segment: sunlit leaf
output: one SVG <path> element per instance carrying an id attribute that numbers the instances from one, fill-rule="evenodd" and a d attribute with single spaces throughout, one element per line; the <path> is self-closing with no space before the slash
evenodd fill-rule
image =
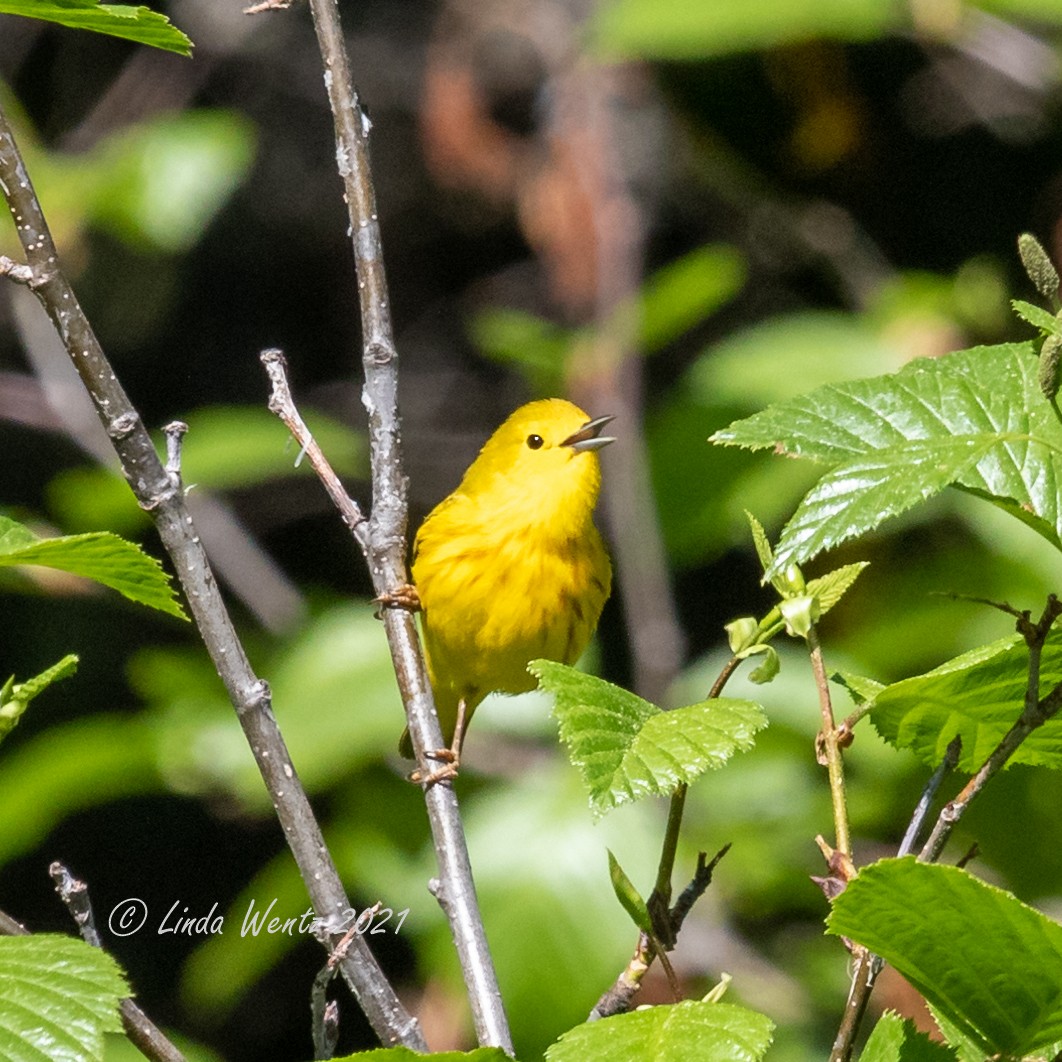
<path id="1" fill-rule="evenodd" d="M 936 766 L 957 734 L 963 741 L 957 768 L 970 774 L 978 769 L 1022 713 L 1028 680 L 1029 650 L 1023 638 L 1014 636 L 969 651 L 923 675 L 910 677 L 887 687 L 875 695 L 869 716 L 875 728 L 891 744 L 912 750 L 926 765 Z M 1062 768 L 1062 717 L 1057 715 L 1033 731 L 1012 755 L 1008 765 L 1023 764 Z M 1041 653 L 1039 679 L 1043 694 L 1062 679 L 1062 631 L 1051 631 Z"/>
<path id="2" fill-rule="evenodd" d="M 0 688 L 0 739 L 14 727 L 30 702 L 52 684 L 70 676 L 76 671 L 78 656 L 69 654 L 56 664 L 37 675 L 21 683 L 15 683 L 12 678 Z"/>
<path id="3" fill-rule="evenodd" d="M 538 659 L 528 666 L 543 688 L 554 694 L 561 735 L 573 764 L 581 772 L 595 815 L 648 795 L 668 795 L 681 783 L 689 783 L 706 771 L 722 766 L 735 752 L 751 749 L 754 734 L 767 724 L 763 710 L 754 702 L 720 698 L 665 712 L 628 691 L 564 665 Z"/>
<path id="4" fill-rule="evenodd" d="M 1032 527 L 1058 548 L 1062 531 L 1062 426 L 1053 407 L 1040 393 L 1037 356 L 1032 344 L 1011 344 L 965 350 L 939 359 L 919 359 L 895 375 L 828 386 L 772 407 L 715 433 L 713 442 L 755 449 L 770 447 L 779 453 L 812 458 L 833 468 L 808 495 L 786 528 L 776 550 L 774 569 L 805 560 L 818 550 L 871 527 L 941 489 L 948 482 L 991 501 Z"/>
<path id="5" fill-rule="evenodd" d="M 143 5 L 105 4 L 95 0 L 0 0 L 0 14 L 20 15 L 58 23 L 66 27 L 102 33 L 187 56 L 191 54 L 192 42 L 186 35 L 170 24 L 166 17 Z"/>
<path id="6" fill-rule="evenodd" d="M 546 1051 L 546 1062 L 614 1062 L 618 1059 L 651 1059 L 655 1062 L 757 1062 L 766 1052 L 771 1042 L 774 1025 L 765 1015 L 733 1004 L 686 1000 L 678 1004 L 654 1006 L 580 1025 L 566 1033 Z"/>
<path id="7" fill-rule="evenodd" d="M 102 1062 L 104 1033 L 121 1029 L 117 1003 L 130 993 L 117 963 L 105 952 L 71 936 L 43 935 L 0 937 L 0 1057 L 11 1062 Z"/>
<path id="8" fill-rule="evenodd" d="M 828 922 L 829 931 L 852 939 L 882 956 L 967 1034 L 977 1038 L 987 1053 L 1019 1058 L 1062 1037 L 1062 927 L 1004 890 L 985 884 L 960 868 L 925 864 L 909 857 L 881 861 L 863 869 L 835 901 Z"/>
<path id="9" fill-rule="evenodd" d="M 0 516 L 0 566 L 38 565 L 56 569 L 96 581 L 116 590 L 129 599 L 181 618 L 186 618 L 169 578 L 158 561 L 143 552 L 140 547 L 109 532 L 98 532 L 42 539 L 24 526 L 9 518 Z"/>
<path id="10" fill-rule="evenodd" d="M 955 1052 L 946 1045 L 933 1041 L 924 1033 L 918 1031 L 909 1019 L 904 1019 L 893 1013 L 887 1012 L 878 1021 L 859 1058 L 859 1062 L 956 1062 Z"/>

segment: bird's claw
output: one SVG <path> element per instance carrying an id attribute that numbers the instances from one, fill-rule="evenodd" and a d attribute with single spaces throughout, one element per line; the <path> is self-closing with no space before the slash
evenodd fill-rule
<path id="1" fill-rule="evenodd" d="M 382 609 L 387 608 L 397 608 L 412 612 L 418 612 L 422 607 L 416 587 L 409 583 L 405 583 L 390 591 L 385 591 L 373 599 L 373 603 L 379 606 L 375 614 L 377 619 L 382 618 Z"/>
<path id="2" fill-rule="evenodd" d="M 425 775 L 419 767 L 409 774 L 408 779 L 412 783 L 429 787 L 445 780 L 451 780 L 457 777 L 460 761 L 458 753 L 453 748 L 444 748 L 427 752 L 427 757 L 440 762 L 443 765 Z"/>

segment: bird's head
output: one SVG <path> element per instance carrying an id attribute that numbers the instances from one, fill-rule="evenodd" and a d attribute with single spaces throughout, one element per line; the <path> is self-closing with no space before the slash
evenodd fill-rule
<path id="1" fill-rule="evenodd" d="M 507 506 L 524 504 L 536 519 L 567 521 L 588 518 L 596 502 L 600 485 L 600 467 L 597 451 L 615 440 L 600 433 L 613 418 L 609 415 L 593 419 L 571 402 L 556 398 L 535 401 L 518 408 L 492 435 L 467 473 L 461 488 L 467 493 L 488 491 Z"/>

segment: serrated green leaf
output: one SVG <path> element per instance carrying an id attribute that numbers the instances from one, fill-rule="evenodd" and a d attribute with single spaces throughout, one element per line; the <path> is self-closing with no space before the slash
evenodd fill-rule
<path id="1" fill-rule="evenodd" d="M 624 689 L 560 664 L 538 659 L 528 669 L 539 678 L 541 687 L 554 694 L 561 735 L 573 764 L 581 773 L 595 815 L 649 795 L 668 795 L 681 783 L 690 783 L 707 770 L 722 766 L 735 752 L 751 748 L 754 734 L 767 724 L 763 709 L 753 702 L 726 698 L 715 699 L 665 712 Z"/>
<path id="2" fill-rule="evenodd" d="M 1062 927 L 1005 891 L 985 884 L 960 868 L 924 864 L 910 857 L 884 860 L 863 869 L 835 901 L 828 922 L 829 932 L 847 937 L 873 950 L 903 974 L 933 1005 L 947 1014 L 963 1031 L 981 1043 L 987 1054 L 1020 1057 L 1062 1037 Z"/>
<path id="3" fill-rule="evenodd" d="M 891 516 L 899 515 L 947 487 L 1001 443 L 1001 437 L 989 434 L 929 440 L 903 441 L 890 448 L 877 450 L 842 464 L 825 474 L 804 498 L 781 534 L 773 564 L 766 574 L 772 578 L 790 564 L 802 562 L 853 537 L 874 529 Z"/>
<path id="4" fill-rule="evenodd" d="M 333 1062 L 419 1062 L 425 1058 L 433 1059 L 437 1062 L 514 1062 L 502 1049 L 494 1047 L 480 1047 L 467 1052 L 457 1051 L 434 1052 L 428 1055 L 421 1054 L 404 1047 L 391 1047 L 374 1049 L 335 1059 Z"/>
<path id="5" fill-rule="evenodd" d="M 905 1020 L 891 1012 L 886 1012 L 878 1021 L 859 1058 L 859 1062 L 955 1062 L 956 1054 L 949 1046 L 931 1040 L 926 1034 L 919 1031 L 909 1019 Z"/>
<path id="6" fill-rule="evenodd" d="M 881 521 L 869 510 L 859 484 L 848 482 L 835 468 L 847 462 L 891 514 L 940 489 L 950 472 L 955 472 L 954 485 L 988 500 L 1029 525 L 1059 549 L 1062 535 L 1062 427 L 1053 408 L 1040 392 L 1036 349 L 1028 343 L 975 348 L 936 359 L 917 359 L 897 374 L 824 387 L 730 425 L 712 437 L 713 442 L 756 449 L 771 447 L 780 453 L 811 458 L 834 467 L 828 491 L 814 487 L 814 499 L 827 526 L 820 530 L 801 515 L 785 533 L 775 556 L 774 570 Z M 894 455 L 899 446 L 911 462 L 920 457 L 921 463 L 895 468 L 896 480 L 891 486 L 858 462 L 879 452 Z M 965 464 L 961 447 L 995 436 L 995 441 L 973 464 Z M 857 519 L 850 517 L 846 502 L 862 506 Z M 962 439 L 972 440 L 949 452 L 948 444 Z M 945 448 L 935 455 L 930 444 L 939 442 Z M 949 467 L 941 471 L 934 459 Z"/>
<path id="7" fill-rule="evenodd" d="M 116 590 L 128 599 L 160 610 L 183 619 L 187 618 L 177 599 L 171 582 L 158 561 L 143 552 L 140 547 L 109 532 L 96 532 L 42 539 L 16 521 L 0 516 L 0 566 L 38 565 L 56 569 L 93 580 Z"/>
<path id="8" fill-rule="evenodd" d="M 920 676 L 911 677 L 888 686 L 874 697 L 870 712 L 871 722 L 884 739 L 897 747 L 911 749 L 923 763 L 936 767 L 956 734 L 963 739 L 958 769 L 970 774 L 978 770 L 1021 713 L 1028 679 L 1028 649 L 1022 637 L 1014 636 L 969 651 Z M 1007 765 L 1024 764 L 1062 769 L 1062 717 L 1055 716 L 1032 732 L 1013 754 Z M 1053 630 L 1048 637 L 1040 657 L 1040 687 L 1042 695 L 1062 680 L 1062 631 Z"/>
<path id="9" fill-rule="evenodd" d="M 771 1043 L 774 1024 L 765 1015 L 733 1004 L 686 1001 L 677 1004 L 656 1006 L 610 1017 L 578 1026 L 566 1033 L 546 1051 L 546 1062 L 614 1062 L 618 1059 L 650 1059 L 654 1062 L 759 1062 Z"/>
<path id="10" fill-rule="evenodd" d="M 0 691 L 0 738 L 10 731 L 17 723 L 30 702 L 52 684 L 72 675 L 76 670 L 79 658 L 73 654 L 69 654 L 56 664 L 34 677 L 18 684 L 14 683 L 13 678 L 8 680 Z"/>
<path id="11" fill-rule="evenodd" d="M 622 868 L 611 850 L 607 849 L 609 873 L 614 892 L 621 905 L 630 916 L 636 927 L 647 933 L 652 933 L 652 923 L 645 901 Z"/>
<path id="12" fill-rule="evenodd" d="M 102 1062 L 104 1033 L 118 1031 L 121 1027 L 116 1004 L 129 993 L 118 965 L 108 954 L 76 938 L 54 935 L 0 937 L 0 1058 L 14 1062 Z"/>
<path id="13" fill-rule="evenodd" d="M 37 696 L 52 684 L 65 678 L 69 677 L 75 673 L 79 659 L 76 654 L 68 654 L 58 662 L 36 676 L 14 686 L 12 696 L 27 703 Z"/>
<path id="14" fill-rule="evenodd" d="M 755 549 L 762 568 L 766 572 L 771 568 L 773 561 L 773 551 L 766 533 L 761 523 L 751 512 L 745 509 L 745 515 L 749 523 Z"/>
<path id="15" fill-rule="evenodd" d="M 857 562 L 839 568 L 810 581 L 807 586 L 807 593 L 817 599 L 820 617 L 837 604 L 870 562 Z"/>
<path id="16" fill-rule="evenodd" d="M 187 56 L 191 54 L 192 43 L 189 38 L 170 23 L 169 19 L 145 6 L 135 6 L 124 4 L 104 4 L 96 0 L 0 0 L 0 14 L 20 15 L 58 23 L 66 27 L 102 33 Z"/>
<path id="17" fill-rule="evenodd" d="M 1062 337 L 1062 323 L 1056 315 L 1025 301 L 1016 299 L 1011 301 L 1011 305 L 1017 315 L 1027 322 L 1047 334 Z"/>
<path id="18" fill-rule="evenodd" d="M 887 688 L 885 684 L 867 677 L 857 675 L 853 673 L 841 671 L 831 675 L 831 680 L 844 687 L 848 692 L 857 707 L 872 700 Z"/>

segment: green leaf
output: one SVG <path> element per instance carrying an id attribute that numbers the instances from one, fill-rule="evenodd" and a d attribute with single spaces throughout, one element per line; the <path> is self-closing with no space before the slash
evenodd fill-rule
<path id="1" fill-rule="evenodd" d="M 117 1009 L 118 1001 L 130 994 L 119 967 L 109 955 L 75 938 L 55 935 L 0 937 L 0 1057 L 11 1062 L 102 1062 L 104 1033 L 118 1031 L 121 1027 Z"/>
<path id="2" fill-rule="evenodd" d="M 859 1058 L 859 1062 L 956 1062 L 955 1052 L 946 1045 L 933 1041 L 925 1034 L 917 1030 L 910 1020 L 905 1020 L 894 1013 L 886 1012 L 878 1021 Z"/>
<path id="3" fill-rule="evenodd" d="M 831 675 L 831 680 L 844 687 L 848 692 L 854 704 L 860 706 L 869 701 L 873 701 L 876 696 L 886 689 L 886 685 L 875 680 L 848 672 L 837 672 Z"/>
<path id="4" fill-rule="evenodd" d="M 97 532 L 44 539 L 37 536 L 28 528 L 9 518 L 0 516 L 0 566 L 39 565 L 60 570 L 96 581 L 116 590 L 129 599 L 181 618 L 187 618 L 176 597 L 172 584 L 158 561 L 144 553 L 138 546 L 108 532 Z"/>
<path id="5" fill-rule="evenodd" d="M 963 740 L 958 769 L 970 774 L 977 771 L 1022 712 L 1027 683 L 1029 654 L 1023 638 L 1014 636 L 969 651 L 920 676 L 911 677 L 888 686 L 874 697 L 870 712 L 871 722 L 884 739 L 899 748 L 910 748 L 920 760 L 931 767 L 939 764 L 950 742 L 959 734 Z M 1007 765 L 1024 764 L 1062 769 L 1062 716 L 1055 716 L 1032 732 L 1010 758 Z M 1040 663 L 1041 694 L 1062 680 L 1062 631 L 1052 630 L 1044 646 Z"/>
<path id="6" fill-rule="evenodd" d="M 785 622 L 787 632 L 792 636 L 807 638 L 813 624 L 817 622 L 820 617 L 817 601 L 811 596 L 806 594 L 784 598 L 779 605 L 779 610 Z"/>
<path id="7" fill-rule="evenodd" d="M 1062 927 L 1001 889 L 984 884 L 961 868 L 924 864 L 909 858 L 884 860 L 863 869 L 835 901 L 828 922 L 829 932 L 847 937 L 873 950 L 905 976 L 924 997 L 982 1045 L 986 1053 L 1020 1057 L 1062 1037 Z"/>
<path id="8" fill-rule="evenodd" d="M 1001 441 L 997 435 L 987 435 L 905 441 L 843 463 L 822 477 L 802 501 L 783 531 L 768 577 L 773 577 L 791 563 L 800 563 L 820 552 L 874 528 L 891 516 L 899 515 L 954 483 L 961 474 L 979 461 Z"/>
<path id="9" fill-rule="evenodd" d="M 762 1058 L 771 1042 L 774 1025 L 765 1015 L 733 1004 L 686 1001 L 677 1004 L 654 1006 L 580 1025 L 566 1033 L 546 1051 L 546 1062 L 613 1062 L 618 1059 L 651 1059 L 655 1062 L 755 1062 Z"/>
<path id="10" fill-rule="evenodd" d="M 736 752 L 750 749 L 754 734 L 767 724 L 762 708 L 751 701 L 720 698 L 665 712 L 630 692 L 566 666 L 539 659 L 529 664 L 529 670 L 540 679 L 540 686 L 555 695 L 561 737 L 589 793 L 591 809 L 598 816 L 615 807 L 651 795 L 668 795 L 680 784 L 689 783 L 708 770 L 720 767 Z"/>
<path id="11" fill-rule="evenodd" d="M 773 646 L 767 645 L 762 647 L 764 654 L 764 661 L 747 674 L 748 679 L 755 684 L 760 685 L 770 683 L 779 674 L 781 667 L 779 655 Z"/>
<path id="12" fill-rule="evenodd" d="M 857 562 L 839 568 L 810 581 L 807 586 L 806 592 L 817 599 L 820 617 L 837 604 L 870 562 Z"/>
<path id="13" fill-rule="evenodd" d="M 771 407 L 715 433 L 713 442 L 812 458 L 835 468 L 826 486 L 816 486 L 806 500 L 826 522 L 821 529 L 800 509 L 784 533 L 775 556 L 774 570 L 881 522 L 870 509 L 879 504 L 883 515 L 895 513 L 942 488 L 952 475 L 956 486 L 987 499 L 1033 528 L 1059 549 L 1062 538 L 1062 427 L 1054 410 L 1039 390 L 1037 354 L 1032 343 L 973 348 L 936 359 L 918 359 L 894 375 L 828 386 Z M 885 481 L 890 470 L 896 474 L 892 483 Z"/>
<path id="14" fill-rule="evenodd" d="M 768 48 L 786 43 L 822 37 L 850 41 L 870 40 L 899 25 L 898 12 L 888 0 L 715 0 L 711 3 L 691 3 L 687 0 L 617 0 L 601 8 L 592 26 L 598 47 L 609 56 L 636 57 L 674 60 L 693 59 Z"/>
<path id="15" fill-rule="evenodd" d="M 50 685 L 70 676 L 76 671 L 78 660 L 77 655 L 69 654 L 56 664 L 34 677 L 16 685 L 11 678 L 0 690 L 0 738 L 10 731 L 16 724 L 30 702 Z"/>
<path id="16" fill-rule="evenodd" d="M 1020 300 L 1012 300 L 1011 305 L 1019 317 L 1036 327 L 1046 334 L 1062 337 L 1062 322 L 1054 314 L 1027 302 Z"/>
<path id="17" fill-rule="evenodd" d="M 697 249 L 656 271 L 646 282 L 639 298 L 639 348 L 646 353 L 652 353 L 680 337 L 692 327 L 712 314 L 732 299 L 740 290 L 746 279 L 746 269 L 743 257 L 735 248 L 725 245 L 709 245 Z"/>
<path id="18" fill-rule="evenodd" d="M 773 561 L 773 550 L 763 526 L 755 516 L 745 509 L 745 515 L 749 523 L 756 552 L 762 568 L 765 572 L 771 568 Z"/>
<path id="19" fill-rule="evenodd" d="M 454 1051 L 434 1052 L 427 1055 L 421 1054 L 404 1047 L 390 1047 L 360 1052 L 333 1061 L 336 1062 L 391 1062 L 419 1062 L 425 1058 L 434 1059 L 438 1062 L 514 1062 L 502 1049 L 494 1047 L 477 1048 L 468 1052 Z"/>
<path id="20" fill-rule="evenodd" d="M 164 15 L 151 11 L 148 7 L 123 4 L 104 4 L 96 0 L 0 0 L 0 14 L 20 15 L 58 23 L 71 28 L 93 31 L 125 39 L 187 56 L 191 54 L 192 42 L 186 35 L 174 27 Z"/>
<path id="21" fill-rule="evenodd" d="M 610 849 L 606 849 L 608 857 L 610 879 L 617 899 L 630 916 L 636 927 L 647 933 L 652 933 L 652 923 L 645 901 L 622 868 Z"/>

